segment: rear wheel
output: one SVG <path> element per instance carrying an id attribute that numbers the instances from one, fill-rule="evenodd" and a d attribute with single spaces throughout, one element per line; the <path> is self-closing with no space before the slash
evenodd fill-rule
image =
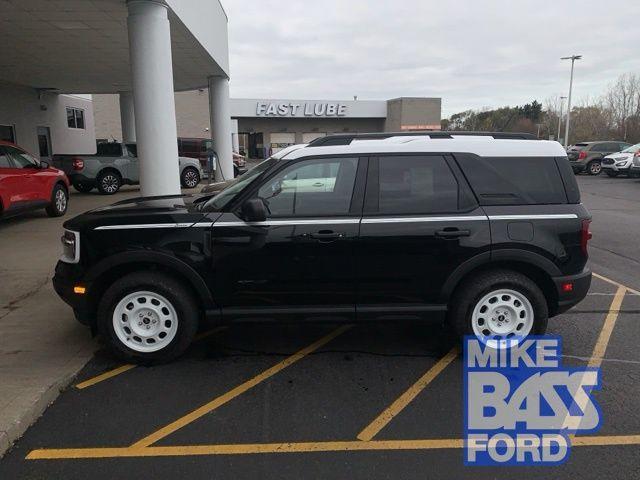
<path id="1" fill-rule="evenodd" d="M 52 193 L 51 200 L 50 204 L 46 207 L 46 211 L 49 216 L 54 217 L 58 217 L 62 216 L 66 213 L 68 206 L 68 191 L 63 185 L 58 183 L 54 187 Z"/>
<path id="2" fill-rule="evenodd" d="M 191 167 L 186 167 L 183 171 L 181 175 L 181 183 L 184 188 L 195 188 L 199 184 L 201 179 L 199 172 L 195 168 Z"/>
<path id="3" fill-rule="evenodd" d="M 542 335 L 546 330 L 548 319 L 548 308 L 546 300 L 540 288 L 529 278 L 517 272 L 505 270 L 496 270 L 477 275 L 465 281 L 458 288 L 452 299 L 450 311 L 450 320 L 459 336 L 472 335 L 485 342 L 496 341 L 517 337 L 521 338 L 531 335 Z"/>
<path id="4" fill-rule="evenodd" d="M 91 191 L 94 187 L 92 184 L 79 182 L 74 182 L 73 185 L 74 189 L 82 193 L 87 193 Z"/>
<path id="5" fill-rule="evenodd" d="M 122 180 L 120 176 L 116 171 L 108 170 L 100 173 L 97 178 L 97 188 L 101 194 L 110 195 L 115 194 L 120 188 L 122 184 Z"/>
<path id="6" fill-rule="evenodd" d="M 196 302 L 191 292 L 169 276 L 157 272 L 151 273 L 141 272 L 127 275 L 106 290 L 99 304 L 97 320 L 100 332 L 107 340 L 114 353 L 127 361 L 142 363 L 154 363 L 170 361 L 183 353 L 190 344 L 197 330 L 199 314 Z"/>
<path id="7" fill-rule="evenodd" d="M 587 171 L 589 175 L 598 175 L 600 174 L 602 170 L 601 163 L 599 160 L 595 160 L 590 162 L 587 166 Z"/>

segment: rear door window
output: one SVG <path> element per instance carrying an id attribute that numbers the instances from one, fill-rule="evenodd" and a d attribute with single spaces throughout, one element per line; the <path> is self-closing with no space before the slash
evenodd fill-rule
<path id="1" fill-rule="evenodd" d="M 568 203 L 564 187 L 556 161 L 554 157 L 481 157 L 469 154 L 455 155 L 458 162 L 476 195 L 481 205 L 523 205 Z"/>
<path id="2" fill-rule="evenodd" d="M 387 156 L 379 158 L 379 196 L 378 211 L 382 214 L 425 214 L 447 212 L 455 212 L 459 210 L 459 187 L 456 178 L 442 156 L 419 156 Z"/>
<path id="3" fill-rule="evenodd" d="M 97 145 L 97 151 L 96 155 L 99 156 L 114 157 L 118 157 L 122 156 L 122 146 L 118 143 L 112 142 L 110 143 L 101 143 Z"/>

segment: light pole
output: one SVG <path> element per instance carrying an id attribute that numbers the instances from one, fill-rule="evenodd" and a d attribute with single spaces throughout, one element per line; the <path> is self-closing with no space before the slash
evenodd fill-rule
<path id="1" fill-rule="evenodd" d="M 571 60 L 571 67 L 570 84 L 568 98 L 567 115 L 564 144 L 565 148 L 568 146 L 569 135 L 570 121 L 571 105 L 572 87 L 574 67 L 575 60 L 578 60 L 582 58 L 582 55 L 574 55 L 567 57 L 562 57 L 561 60 Z"/>
<path id="2" fill-rule="evenodd" d="M 557 140 L 559 143 L 560 139 L 561 131 L 562 118 L 564 101 L 567 97 L 561 96 L 560 96 L 560 108 L 558 124 L 558 129 Z"/>

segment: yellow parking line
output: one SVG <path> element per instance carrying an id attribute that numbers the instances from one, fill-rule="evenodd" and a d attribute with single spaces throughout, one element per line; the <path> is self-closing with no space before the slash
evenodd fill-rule
<path id="1" fill-rule="evenodd" d="M 81 382 L 75 385 L 75 388 L 80 389 L 84 389 L 128 371 L 136 367 L 136 365 L 130 364 L 126 364 Z M 228 328 L 229 327 L 224 326 L 222 327 L 217 327 L 199 334 L 194 337 L 194 342 L 201 340 L 215 334 Z"/>
<path id="2" fill-rule="evenodd" d="M 369 441 L 377 434 L 397 415 L 428 385 L 458 356 L 459 352 L 458 348 L 454 347 L 398 398 L 374 420 L 358 434 L 357 438 L 362 441 Z"/>
<path id="3" fill-rule="evenodd" d="M 32 460 L 78 459 L 133 457 L 187 456 L 210 455 L 234 455 L 292 453 L 366 451 L 371 451 L 459 449 L 464 447 L 464 439 L 418 439 L 414 440 L 374 440 L 366 442 L 358 441 L 295 442 L 287 443 L 239 444 L 172 446 L 108 448 L 33 449 L 25 459 Z M 597 436 L 575 437 L 572 442 L 572 446 L 578 447 L 640 445 L 640 435 L 620 435 L 618 436 Z"/>
<path id="4" fill-rule="evenodd" d="M 613 299 L 604 323 L 593 351 L 588 366 L 591 367 L 598 367 L 601 365 L 620 311 L 621 306 L 627 289 L 623 286 L 619 286 Z"/>
<path id="5" fill-rule="evenodd" d="M 604 276 L 593 272 L 592 274 L 594 277 L 599 279 L 616 286 L 625 288 L 627 290 L 631 293 L 635 294 L 636 295 L 640 295 L 640 291 L 634 289 Z"/>
<path id="6" fill-rule="evenodd" d="M 313 343 L 256 376 L 209 402 L 151 434 L 134 443 L 130 448 L 137 449 L 149 446 L 221 406 L 291 365 L 295 363 L 349 329 L 352 325 L 345 325 L 340 327 Z"/>
<path id="7" fill-rule="evenodd" d="M 80 389 L 84 389 L 91 386 L 118 375 L 132 369 L 136 367 L 136 365 L 130 364 L 126 364 L 111 370 L 82 382 L 75 385 L 75 388 Z"/>

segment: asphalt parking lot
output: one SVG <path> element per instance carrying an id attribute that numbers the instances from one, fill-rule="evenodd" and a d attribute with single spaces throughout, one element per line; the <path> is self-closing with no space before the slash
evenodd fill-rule
<path id="1" fill-rule="evenodd" d="M 567 478 L 640 478 L 640 350 L 636 347 L 640 332 L 640 245 L 634 240 L 640 236 L 640 180 L 579 176 L 583 200 L 594 216 L 591 261 L 595 276 L 588 298 L 570 311 L 550 320 L 548 332 L 562 336 L 566 364 L 602 366 L 603 389 L 594 395 L 601 407 L 604 425 L 596 434 L 575 437 L 569 462 L 554 468 L 464 468 L 462 448 L 462 365 L 457 350 L 438 325 L 237 325 L 203 332 L 184 358 L 171 364 L 153 367 L 124 366 L 102 351 L 79 373 L 76 380 L 0 462 L 0 478 L 296 478 Z"/>

